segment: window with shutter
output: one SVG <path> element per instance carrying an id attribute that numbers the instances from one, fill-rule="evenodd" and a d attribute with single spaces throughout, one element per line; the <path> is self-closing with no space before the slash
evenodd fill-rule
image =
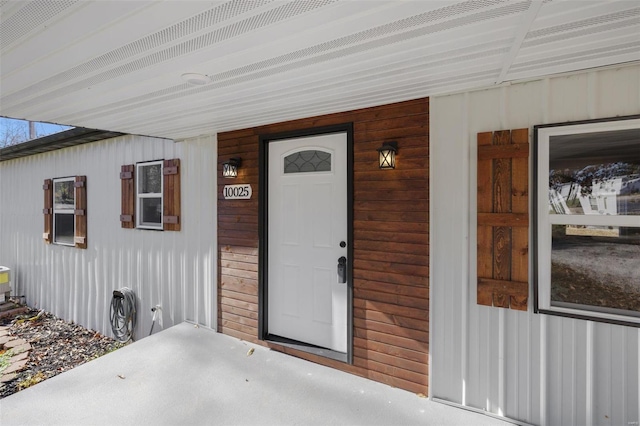
<path id="1" fill-rule="evenodd" d="M 71 177 L 51 179 L 46 179 L 43 186 L 44 194 L 44 232 L 43 237 L 45 242 L 82 248 L 87 248 L 87 209 L 86 176 Z"/>
<path id="2" fill-rule="evenodd" d="M 135 228 L 135 201 L 136 197 L 135 186 L 135 165 L 122 165 L 120 175 L 121 183 L 121 212 L 120 219 L 122 228 Z"/>
<path id="3" fill-rule="evenodd" d="M 120 219 L 122 228 L 132 228 L 171 231 L 181 231 L 180 159 L 171 159 L 138 163 L 134 165 L 123 165 L 120 172 L 121 186 L 121 212 Z"/>
<path id="4" fill-rule="evenodd" d="M 87 203 L 86 180 L 86 176 L 76 176 L 74 184 L 75 190 L 75 212 L 74 210 L 75 226 L 74 247 L 86 249 L 87 247 Z"/>
<path id="5" fill-rule="evenodd" d="M 155 161 L 153 162 L 139 163 L 136 165 L 137 199 L 136 208 L 138 212 L 136 224 L 137 228 L 150 229 L 162 229 L 163 203 L 163 161 Z"/>
<path id="6" fill-rule="evenodd" d="M 53 222 L 53 181 L 50 179 L 45 179 L 43 187 L 44 193 L 44 207 L 43 211 L 44 217 L 44 229 L 43 238 L 47 243 L 51 243 L 53 240 L 52 226 Z"/>
<path id="7" fill-rule="evenodd" d="M 53 242 L 62 245 L 74 245 L 75 227 L 74 213 L 75 211 L 75 189 L 74 184 L 75 178 L 72 177 L 68 178 L 59 178 L 53 179 Z"/>
<path id="8" fill-rule="evenodd" d="M 166 231 L 180 231 L 181 227 L 180 218 L 181 211 L 180 188 L 180 159 L 164 160 L 163 167 L 163 229 Z"/>
<path id="9" fill-rule="evenodd" d="M 479 133 L 477 137 L 478 144 L 477 235 L 477 304 L 501 307 L 527 311 L 528 301 L 528 232 L 529 226 L 528 203 L 528 158 L 529 154 L 528 129 Z"/>

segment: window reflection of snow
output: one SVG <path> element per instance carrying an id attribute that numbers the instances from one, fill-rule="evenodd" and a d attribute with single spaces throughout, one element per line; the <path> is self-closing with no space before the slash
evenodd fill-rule
<path id="1" fill-rule="evenodd" d="M 590 165 L 579 170 L 573 170 L 569 168 L 550 170 L 549 200 L 551 213 L 559 214 L 640 215 L 640 173 L 640 165 L 617 162 L 619 163 L 601 164 L 597 166 Z M 594 180 L 594 176 L 602 177 L 607 176 L 604 180 Z M 585 170 L 589 170 L 588 174 Z"/>

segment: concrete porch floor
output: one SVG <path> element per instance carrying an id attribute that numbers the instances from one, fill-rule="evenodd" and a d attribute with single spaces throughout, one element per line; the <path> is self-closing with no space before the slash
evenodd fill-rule
<path id="1" fill-rule="evenodd" d="M 492 417 L 431 401 L 411 393 L 299 359 L 202 328 L 184 322 L 27 389 L 0 400 L 0 425 L 201 425 L 504 425 L 508 423 Z M 251 348 L 256 348 L 251 356 L 246 355 Z"/>

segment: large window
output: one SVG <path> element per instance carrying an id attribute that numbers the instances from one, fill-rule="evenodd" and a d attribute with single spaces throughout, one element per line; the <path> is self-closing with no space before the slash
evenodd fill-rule
<path id="1" fill-rule="evenodd" d="M 137 206 L 138 210 L 137 223 L 137 228 L 158 229 L 162 229 L 163 187 L 163 165 L 162 161 L 155 161 L 157 162 L 139 163 L 136 168 L 137 174 Z"/>
<path id="2" fill-rule="evenodd" d="M 537 308 L 539 312 L 587 318 L 610 322 L 640 325 L 640 116 L 605 120 L 535 127 L 536 190 L 535 195 L 536 233 L 536 264 Z"/>
<path id="3" fill-rule="evenodd" d="M 74 178 L 53 179 L 53 242 L 59 244 L 70 245 L 74 245 L 75 225 L 74 221 L 75 203 Z"/>

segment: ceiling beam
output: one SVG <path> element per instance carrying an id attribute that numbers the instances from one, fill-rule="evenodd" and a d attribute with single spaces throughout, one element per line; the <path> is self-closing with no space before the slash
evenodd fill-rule
<path id="1" fill-rule="evenodd" d="M 510 50 L 505 58 L 500 74 L 495 82 L 496 85 L 503 83 L 506 76 L 518 53 L 523 42 L 539 12 L 543 2 L 542 0 L 532 0 L 526 13 L 521 23 L 518 28 L 515 38 Z"/>

